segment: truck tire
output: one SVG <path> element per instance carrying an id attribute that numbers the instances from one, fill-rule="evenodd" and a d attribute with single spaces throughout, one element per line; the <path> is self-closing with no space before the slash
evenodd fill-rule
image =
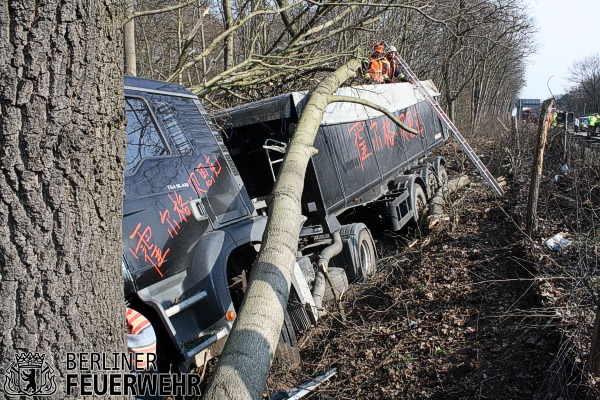
<path id="1" fill-rule="evenodd" d="M 376 255 L 374 243 L 369 231 L 366 228 L 360 231 L 358 238 L 359 270 L 359 280 L 366 280 L 376 272 Z"/>
<path id="2" fill-rule="evenodd" d="M 433 197 L 434 196 L 436 191 L 439 186 L 438 179 L 438 173 L 437 171 L 433 165 L 429 165 L 429 170 L 426 183 L 429 196 Z"/>
<path id="3" fill-rule="evenodd" d="M 329 272 L 337 298 L 348 289 L 348 279 L 345 270 L 342 268 L 330 267 Z M 326 286 L 325 291 L 323 297 L 323 302 L 325 303 L 338 300 L 332 294 L 331 287 L 326 280 Z"/>
<path id="4" fill-rule="evenodd" d="M 339 232 L 342 237 L 344 247 L 342 253 L 331 259 L 331 265 L 345 269 L 348 282 L 365 281 L 375 272 L 377 258 L 376 256 L 375 245 L 369 230 L 363 223 L 343 225 Z"/>
<path id="5" fill-rule="evenodd" d="M 301 361 L 300 353 L 296 335 L 291 322 L 288 312 L 286 310 L 284 316 L 284 321 L 278 345 L 275 354 L 275 362 L 290 368 L 293 368 L 299 365 Z"/>
<path id="6" fill-rule="evenodd" d="M 412 208 L 414 212 L 413 219 L 415 223 L 419 223 L 424 211 L 427 204 L 427 199 L 425 193 L 423 189 L 420 184 L 414 184 L 414 190 L 412 198 Z"/>

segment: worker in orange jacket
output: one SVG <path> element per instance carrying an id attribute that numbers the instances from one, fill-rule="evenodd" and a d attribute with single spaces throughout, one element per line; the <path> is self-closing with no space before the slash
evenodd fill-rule
<path id="1" fill-rule="evenodd" d="M 385 56 L 385 51 L 386 45 L 382 42 L 377 42 L 373 47 L 373 53 L 369 57 L 369 63 L 367 71 L 364 75 L 364 78 L 369 80 L 372 83 L 383 83 L 389 81 L 389 72 L 390 66 L 388 61 Z"/>
<path id="2" fill-rule="evenodd" d="M 389 77 L 391 82 L 411 82 L 406 76 L 401 66 L 401 63 L 399 59 L 397 54 L 397 50 L 395 46 L 389 46 L 386 50 L 386 58 L 389 64 Z"/>

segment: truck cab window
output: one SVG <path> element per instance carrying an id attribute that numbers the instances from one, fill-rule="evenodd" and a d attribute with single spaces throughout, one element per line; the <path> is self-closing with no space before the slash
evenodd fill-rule
<path id="1" fill-rule="evenodd" d="M 127 138 L 126 161 L 125 174 L 131 174 L 137 167 L 141 161 L 145 158 L 168 154 L 168 150 L 159 132 L 155 122 L 144 101 L 136 98 L 126 98 L 126 113 L 128 122 L 126 134 Z"/>
<path id="2" fill-rule="evenodd" d="M 189 136 L 184 128 L 180 123 L 172 106 L 164 102 L 160 102 L 155 105 L 159 118 L 161 118 L 173 142 L 175 147 L 180 155 L 193 155 L 193 150 L 188 138 Z"/>

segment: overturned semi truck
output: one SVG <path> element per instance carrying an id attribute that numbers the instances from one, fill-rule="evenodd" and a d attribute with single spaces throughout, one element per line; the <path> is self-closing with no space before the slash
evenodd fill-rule
<path id="1" fill-rule="evenodd" d="M 221 351 L 243 297 L 249 269 L 258 251 L 268 216 L 266 198 L 272 189 L 289 142 L 310 92 L 294 92 L 208 115 L 195 95 L 178 85 L 136 78 L 125 78 L 126 111 L 128 120 L 123 231 L 123 271 L 127 304 L 147 317 L 157 333 L 159 366 L 176 366 L 183 371 L 203 364 Z M 298 357 L 297 334 L 316 324 L 323 306 L 334 296 L 317 265 L 318 256 L 331 258 L 330 276 L 334 291 L 344 291 L 349 282 L 367 279 L 376 269 L 376 246 L 366 225 L 347 211 L 366 204 L 389 216 L 390 227 L 396 231 L 417 220 L 427 201 L 446 179 L 443 157 L 431 157 L 430 152 L 448 139 L 448 129 L 421 93 L 410 83 L 342 87 L 336 94 L 367 100 L 389 110 L 418 134 L 401 130 L 388 117 L 366 106 L 353 103 L 334 103 L 327 108 L 315 141 L 318 151 L 309 164 L 302 197 L 303 224 L 298 245 L 298 254 L 287 312 L 278 351 L 279 356 L 293 360 Z M 430 81 L 422 81 L 423 85 L 431 96 L 440 95 Z"/>

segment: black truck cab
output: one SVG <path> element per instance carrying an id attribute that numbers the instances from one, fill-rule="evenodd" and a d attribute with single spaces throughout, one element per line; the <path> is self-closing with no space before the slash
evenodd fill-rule
<path id="1" fill-rule="evenodd" d="M 176 353 L 179 362 L 187 363 L 197 354 L 228 333 L 233 319 L 231 298 L 228 287 L 226 262 L 230 253 L 241 246 L 261 240 L 266 218 L 256 214 L 238 173 L 226 152 L 219 134 L 211 129 L 204 110 L 197 97 L 179 85 L 128 77 L 125 81 L 125 97 L 127 121 L 127 139 L 123 228 L 123 267 L 126 301 L 152 320 L 161 343 L 170 343 L 171 356 Z"/>

